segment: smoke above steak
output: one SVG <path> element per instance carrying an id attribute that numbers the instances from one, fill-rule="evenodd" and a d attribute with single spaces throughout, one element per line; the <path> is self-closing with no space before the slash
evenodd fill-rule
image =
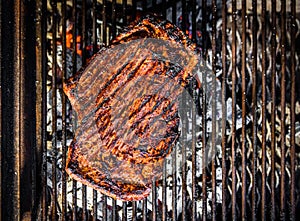
<path id="1" fill-rule="evenodd" d="M 113 198 L 127 201 L 143 199 L 149 195 L 152 181 L 159 178 L 162 174 L 163 161 L 167 155 L 171 153 L 180 135 L 178 109 L 179 105 L 178 98 L 185 88 L 196 81 L 195 73 L 199 70 L 200 57 L 195 51 L 195 46 L 181 30 L 169 22 L 151 16 L 147 16 L 131 24 L 114 40 L 110 46 L 102 49 L 93 57 L 87 66 L 65 82 L 64 90 L 78 116 L 78 126 L 74 139 L 69 148 L 66 169 L 71 177 Z M 195 85 L 200 86 L 199 82 Z"/>

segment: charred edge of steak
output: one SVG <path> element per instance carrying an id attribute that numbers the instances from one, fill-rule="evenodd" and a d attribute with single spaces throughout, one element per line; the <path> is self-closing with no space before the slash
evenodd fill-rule
<path id="1" fill-rule="evenodd" d="M 123 32 L 116 37 L 112 44 L 118 44 L 129 41 L 137 39 L 146 38 L 159 38 L 173 41 L 178 42 L 191 49 L 194 50 L 196 49 L 196 45 L 186 36 L 184 32 L 180 30 L 177 26 L 168 21 L 160 19 L 156 16 L 150 15 L 146 15 L 138 20 L 131 23 L 130 25 L 123 29 Z"/>
<path id="2" fill-rule="evenodd" d="M 125 184 L 121 182 L 115 182 L 107 177 L 104 173 L 93 167 L 89 165 L 89 163 L 86 159 L 80 152 L 75 140 L 74 139 L 69 148 L 68 153 L 68 158 L 66 166 L 66 170 L 69 175 L 74 179 L 86 185 L 99 191 L 104 194 L 116 199 L 124 201 L 136 201 L 141 200 L 147 197 L 150 193 L 151 187 L 151 183 L 146 186 L 139 185 L 133 184 Z"/>

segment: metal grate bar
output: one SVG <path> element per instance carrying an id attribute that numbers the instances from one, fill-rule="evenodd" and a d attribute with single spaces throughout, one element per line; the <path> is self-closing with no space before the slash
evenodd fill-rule
<path id="1" fill-rule="evenodd" d="M 186 138 L 187 128 L 187 119 L 185 115 L 184 114 L 181 118 L 182 122 L 182 140 L 183 140 L 181 149 L 182 155 L 182 184 L 181 188 L 182 192 L 182 208 L 181 206 L 182 212 L 182 219 L 183 221 L 186 220 L 186 194 L 187 190 L 186 169 L 186 151 L 187 145 L 186 147 L 186 142 L 187 136 Z M 186 27 L 187 19 L 187 12 L 186 1 L 184 0 L 182 2 L 182 22 L 181 27 L 184 32 L 186 32 L 187 26 Z M 184 93 L 182 97 L 182 101 L 183 109 L 186 105 L 186 96 Z"/>
<path id="2" fill-rule="evenodd" d="M 87 9 L 86 0 L 82 0 L 82 8 L 81 12 L 82 16 L 81 27 L 82 28 L 81 33 L 81 39 L 80 44 L 81 42 L 82 58 L 82 66 L 85 66 L 86 64 L 86 48 L 87 42 L 86 44 L 87 39 L 86 28 L 87 30 L 86 17 L 86 13 Z M 82 219 L 83 221 L 87 220 L 87 189 L 86 185 L 82 184 Z"/>
<path id="3" fill-rule="evenodd" d="M 147 221 L 147 199 L 144 199 L 142 202 L 142 211 L 143 219 L 142 217 L 143 221 Z"/>
<path id="4" fill-rule="evenodd" d="M 197 11 L 197 4 L 196 0 L 192 0 L 191 2 L 192 20 L 192 39 L 195 40 L 196 38 L 197 29 L 196 28 L 197 21 L 196 19 L 197 13 L 196 9 Z M 194 120 L 193 122 L 195 122 Z"/>
<path id="5" fill-rule="evenodd" d="M 125 221 L 127 220 L 127 202 L 123 202 L 123 207 L 122 220 Z"/>
<path id="6" fill-rule="evenodd" d="M 48 199 L 47 192 L 47 0 L 42 0 L 41 11 L 41 50 L 42 58 L 41 62 L 42 68 L 41 66 L 42 74 L 42 109 L 41 113 L 42 125 L 42 135 L 41 133 L 42 139 L 42 167 L 43 165 L 42 172 L 42 220 L 47 220 L 47 215 L 48 211 L 47 203 Z"/>
<path id="7" fill-rule="evenodd" d="M 216 139 L 216 99 L 212 99 L 212 138 L 211 147 L 212 145 L 211 151 L 212 151 L 211 155 L 212 155 L 211 165 L 212 187 L 212 220 L 215 221 L 216 219 L 216 167 L 215 163 Z M 215 98 L 216 96 L 216 65 L 216 33 L 217 13 L 217 9 L 216 0 L 213 0 L 212 3 L 212 75 L 214 76 L 212 82 L 212 94 Z"/>
<path id="8" fill-rule="evenodd" d="M 177 197 L 177 181 L 176 183 L 177 175 L 177 148 L 175 148 L 171 154 L 172 154 L 172 220 L 176 220 L 177 218 L 177 205 L 176 201 Z M 172 21 L 175 25 L 177 18 L 176 1 L 172 1 Z"/>
<path id="9" fill-rule="evenodd" d="M 112 220 L 116 220 L 117 219 L 116 214 L 116 201 L 114 198 L 112 201 Z"/>
<path id="10" fill-rule="evenodd" d="M 73 45 L 72 60 L 72 64 L 77 64 L 77 31 L 77 25 L 78 27 L 77 20 L 77 0 L 72 0 L 73 9 L 72 12 L 72 18 L 74 22 L 73 27 L 73 31 L 72 35 L 73 39 Z M 72 220 L 74 221 L 78 220 L 77 215 L 77 182 L 78 181 L 74 180 L 72 182 Z M 72 68 L 73 74 L 74 75 L 75 75 L 77 71 L 76 65 L 73 65 L 73 70 Z"/>
<path id="11" fill-rule="evenodd" d="M 246 37 L 246 22 L 247 18 L 246 13 L 246 1 L 244 0 L 242 2 L 242 65 L 241 69 L 242 87 L 242 141 L 241 145 L 242 151 L 242 183 L 242 201 L 241 205 L 242 209 L 242 215 L 241 215 L 243 220 L 247 220 L 246 207 L 246 203 L 247 197 L 246 195 L 247 191 L 246 178 L 247 174 L 246 169 L 246 163 L 247 159 L 246 150 L 246 49 L 247 51 L 246 44 L 247 46 Z"/>
<path id="12" fill-rule="evenodd" d="M 147 11 L 147 1 L 142 1 L 142 7 L 143 11 Z"/>
<path id="13" fill-rule="evenodd" d="M 97 4 L 97 0 L 93 0 L 92 5 L 92 11 L 93 15 L 92 19 L 93 25 L 93 40 L 92 38 L 93 46 L 93 54 L 94 54 L 98 51 L 97 40 L 97 12 L 96 8 Z M 97 221 L 98 211 L 98 205 L 97 198 L 98 200 L 98 195 L 96 190 L 93 190 L 93 214 L 92 219 L 93 221 Z M 101 26 L 100 29 L 101 31 Z"/>
<path id="14" fill-rule="evenodd" d="M 106 195 L 102 195 L 103 202 L 102 207 L 102 214 L 103 212 L 102 216 L 103 220 L 106 221 L 107 219 L 107 196 Z"/>
<path id="15" fill-rule="evenodd" d="M 285 96 L 286 92 L 286 87 L 285 83 L 286 79 L 286 51 L 285 47 L 286 43 L 286 2 L 287 1 L 283 0 L 281 2 L 281 35 L 280 39 L 281 49 L 281 93 L 280 98 L 281 106 L 280 104 L 281 110 L 281 116 L 280 120 L 281 130 L 281 169 L 280 192 L 280 218 L 283 220 L 287 219 L 286 218 L 286 197 L 285 193 L 286 189 L 286 179 L 285 175 L 286 161 L 285 157 L 286 151 L 285 152 L 286 145 L 285 141 L 286 137 L 285 124 L 285 118 L 286 110 L 285 112 L 286 102 Z"/>
<path id="16" fill-rule="evenodd" d="M 132 221 L 136 221 L 136 207 L 137 209 L 136 201 L 135 201 L 133 202 L 132 203 Z"/>
<path id="17" fill-rule="evenodd" d="M 262 197 L 261 202 L 261 220 L 266 220 L 266 0 L 262 0 L 262 12 L 261 16 L 262 22 L 262 71 L 261 75 L 262 81 L 262 164 L 262 176 L 261 193 Z"/>
<path id="18" fill-rule="evenodd" d="M 107 0 L 103 0 L 102 9 L 102 23 L 103 21 L 102 26 L 102 40 L 104 45 L 107 45 L 107 17 L 106 13 L 107 9 L 106 10 L 107 4 Z"/>
<path id="19" fill-rule="evenodd" d="M 166 12 L 167 6 L 167 2 L 166 1 L 168 0 L 162 0 L 162 14 L 163 18 L 166 18 Z"/>
<path id="20" fill-rule="evenodd" d="M 166 161 L 164 161 L 163 166 L 162 184 L 162 219 L 163 221 L 167 220 L 167 201 L 166 190 L 167 186 L 166 181 Z"/>
<path id="21" fill-rule="evenodd" d="M 127 25 L 127 0 L 123 0 L 122 3 L 122 7 L 123 21 L 124 26 Z"/>
<path id="22" fill-rule="evenodd" d="M 20 208 L 20 178 L 19 174 L 20 162 L 19 154 L 20 150 L 20 139 L 14 139 L 12 135 L 20 137 L 20 124 L 12 124 L 19 121 L 21 113 L 19 101 L 21 101 L 20 95 L 21 93 L 19 88 L 22 75 L 21 71 L 22 68 L 19 59 L 13 60 L 15 56 L 20 56 L 22 52 L 21 51 L 20 35 L 21 29 L 19 20 L 22 16 L 21 11 L 20 2 L 1 2 L 1 50 L 1 78 L 0 76 L 1 84 L 0 92 L 1 98 L 1 129 L 1 154 L 0 152 L 1 160 L 1 180 L 0 184 L 1 208 L 1 220 L 14 220 L 21 219 L 21 214 L 18 214 L 18 208 Z M 10 38 L 15 39 L 15 42 L 11 42 L 11 44 L 2 44 L 4 38 Z M 5 14 L 4 10 L 8 10 L 8 14 Z M 13 113 L 14 107 L 17 113 Z M 10 62 L 11 58 L 14 62 Z M 6 93 L 7 90 L 10 93 Z"/>
<path id="23" fill-rule="evenodd" d="M 226 84 L 227 75 L 226 58 L 227 53 L 226 50 L 226 44 L 227 38 L 226 34 L 222 34 L 222 120 L 222 173 L 222 221 L 226 221 L 227 207 L 226 203 L 227 195 L 227 177 L 226 158 L 227 160 L 226 153 L 226 123 L 225 119 L 227 119 L 227 114 L 226 93 L 227 95 Z M 227 27 L 227 11 L 226 0 L 222 0 L 222 33 L 226 33 Z"/>
<path id="24" fill-rule="evenodd" d="M 203 105 L 202 122 L 202 164 L 205 165 L 207 164 L 207 153 L 205 149 L 207 143 L 206 142 L 206 106 L 207 105 Z M 202 214 L 202 220 L 206 220 L 207 218 L 207 198 L 206 179 L 206 168 L 204 165 L 202 168 L 202 199 L 203 197 L 202 204 L 203 209 Z M 203 91 L 205 91 L 207 90 L 207 86 L 206 79 L 204 76 L 202 80 L 203 87 Z M 202 101 L 205 104 L 206 102 L 206 96 L 203 92 Z"/>
<path id="25" fill-rule="evenodd" d="M 137 4 L 137 0 L 132 0 L 132 19 L 134 20 L 135 19 L 137 14 L 136 13 Z"/>
<path id="26" fill-rule="evenodd" d="M 156 6 L 156 0 L 152 0 L 152 8 L 155 8 Z"/>
<path id="27" fill-rule="evenodd" d="M 62 62 L 62 82 L 64 82 L 67 77 L 66 62 L 66 1 L 62 1 Z M 66 166 L 66 157 L 67 149 L 66 138 L 67 134 L 66 129 L 66 116 L 67 112 L 66 107 L 66 100 L 67 100 L 65 95 L 62 90 L 61 92 L 62 102 L 62 162 L 63 168 L 65 164 Z M 65 170 L 62 170 L 62 212 L 61 217 L 62 215 L 62 221 L 63 221 L 67 220 L 67 195 L 66 197 L 67 189 L 67 175 Z"/>
<path id="28" fill-rule="evenodd" d="M 93 53 L 94 55 L 97 51 L 97 13 L 98 13 L 96 9 L 97 4 L 97 0 L 93 0 L 92 5 L 92 12 L 93 16 L 92 18 L 93 26 L 92 30 L 93 30 L 92 38 L 93 46 Z"/>
<path id="29" fill-rule="evenodd" d="M 207 52 L 207 26 L 206 28 L 207 24 L 207 4 L 206 0 L 202 0 L 202 22 L 201 24 L 202 28 L 201 32 L 202 30 L 202 42 L 203 52 L 203 56 L 204 60 L 206 60 Z"/>
<path id="30" fill-rule="evenodd" d="M 176 148 L 175 148 L 172 154 L 172 219 L 175 220 L 177 219 L 177 201 L 176 203 L 177 195 L 177 183 L 175 182 L 177 178 L 177 168 L 176 170 L 177 164 L 177 152 Z"/>
<path id="31" fill-rule="evenodd" d="M 175 25 L 176 24 L 177 16 L 177 5 L 176 1 L 172 1 L 172 21 Z"/>
<path id="32" fill-rule="evenodd" d="M 87 41 L 87 13 L 86 13 L 88 9 L 87 6 L 86 0 L 82 0 L 82 8 L 81 12 L 82 16 L 82 22 L 81 26 L 82 30 L 81 35 L 81 41 L 82 59 L 82 66 L 85 66 L 87 57 L 86 51 Z"/>
<path id="33" fill-rule="evenodd" d="M 192 199 L 192 218 L 191 216 L 192 221 L 196 221 L 197 217 L 197 210 L 196 199 L 197 195 L 196 190 L 197 192 L 196 185 L 196 162 L 197 158 L 196 145 L 196 124 L 194 123 L 192 125 L 192 144 L 191 142 L 192 150 Z M 196 31 L 197 33 L 196 24 L 196 0 L 192 0 L 191 4 L 192 10 L 192 37 L 195 41 L 196 37 Z M 196 121 L 196 109 L 194 104 L 192 107 L 192 122 L 197 122 Z M 193 92 L 192 97 L 193 95 L 193 101 L 196 101 L 197 97 L 195 87 L 197 85 L 193 85 Z"/>
<path id="34" fill-rule="evenodd" d="M 116 36 L 116 31 L 117 33 L 116 26 L 116 0 L 112 0 L 112 30 L 111 28 L 112 31 L 111 35 L 112 37 L 113 40 Z"/>
<path id="35" fill-rule="evenodd" d="M 236 155 L 236 151 L 235 153 L 236 145 L 236 77 L 236 62 L 237 64 L 236 57 L 236 40 L 237 42 L 236 33 L 237 29 L 236 24 L 237 17 L 236 0 L 233 0 L 232 3 L 232 46 L 231 44 L 232 50 L 232 102 L 232 121 L 231 140 L 232 144 L 231 149 L 231 159 L 232 181 L 231 189 L 232 193 L 232 220 L 237 220 L 236 207 L 236 159 L 235 161 Z"/>
<path id="36" fill-rule="evenodd" d="M 187 9 L 187 4 L 186 0 L 182 0 L 181 3 L 182 1 L 182 23 L 181 27 L 184 32 L 186 33 L 187 27 L 187 18 L 188 20 L 187 16 L 188 16 L 187 12 L 188 14 Z"/>
<path id="37" fill-rule="evenodd" d="M 291 178 L 290 199 L 290 220 L 296 221 L 296 207 L 295 205 L 296 199 L 295 180 L 295 168 L 296 164 L 295 159 L 295 124 L 296 120 L 295 115 L 295 109 L 296 97 L 295 93 L 296 89 L 296 69 L 295 52 L 296 44 L 295 46 L 296 24 L 296 2 L 295 0 L 291 0 L 291 120 L 291 135 L 291 150 L 290 154 L 291 162 Z"/>
<path id="38" fill-rule="evenodd" d="M 206 141 L 206 134 L 207 130 L 206 125 L 206 106 L 207 105 L 203 105 L 202 110 L 202 165 L 204 165 L 202 168 L 202 220 L 205 221 L 207 220 L 207 199 L 206 174 L 206 169 L 205 165 L 207 165 L 207 155 L 206 150 L 205 148 L 207 144 Z M 206 23 L 206 16 L 207 12 L 206 1 L 202 0 L 202 35 L 203 59 L 206 60 L 207 51 L 206 48 L 206 40 L 207 36 Z M 203 86 L 202 103 L 206 104 L 206 93 L 205 93 L 207 90 L 206 77 L 203 76 L 202 81 Z M 203 73 L 204 75 L 207 73 Z"/>
<path id="39" fill-rule="evenodd" d="M 257 16 L 257 1 L 253 0 L 252 5 L 253 10 L 252 23 L 253 42 L 252 49 L 252 114 L 253 118 L 252 133 L 252 150 L 253 148 L 252 157 L 252 203 L 251 201 L 252 207 L 252 220 L 255 221 L 257 218 L 257 197 L 256 193 L 257 183 L 257 168 L 256 164 L 257 160 L 257 110 L 256 112 L 257 106 L 257 24 L 256 20 Z"/>
<path id="40" fill-rule="evenodd" d="M 276 114 L 275 116 L 276 102 L 276 29 L 276 0 L 272 0 L 272 40 L 271 44 L 272 50 L 272 80 L 271 85 L 272 95 L 271 120 L 271 157 L 272 161 L 271 166 L 271 220 L 275 220 L 276 217 L 275 212 L 275 208 L 276 204 L 275 199 L 275 169 L 276 171 L 275 164 L 275 138 L 276 140 L 275 133 L 275 122 Z"/>
<path id="41" fill-rule="evenodd" d="M 106 13 L 107 9 L 106 10 L 107 4 L 107 0 L 103 0 L 102 7 L 102 39 L 102 43 L 105 45 L 107 45 L 107 17 Z M 107 220 L 107 196 L 105 195 L 103 195 L 103 201 L 102 210 L 103 220 Z"/>
<path id="42" fill-rule="evenodd" d="M 77 215 L 77 181 L 73 180 L 72 191 L 72 220 L 74 221 L 78 220 Z"/>
<path id="43" fill-rule="evenodd" d="M 96 190 L 93 190 L 93 219 L 91 220 L 96 221 L 97 221 L 98 212 L 97 208 L 98 209 L 97 201 L 97 197 L 98 195 Z"/>
<path id="44" fill-rule="evenodd" d="M 156 220 L 157 216 L 156 215 L 157 211 L 156 210 L 157 207 L 156 202 L 156 182 L 154 179 L 152 182 L 152 219 L 153 221 Z"/>
<path id="45" fill-rule="evenodd" d="M 2 108 L 0 108 L 0 131 L 1 133 L 0 144 L 2 147 L 2 132 L 3 134 L 2 127 Z M 2 106 L 2 81 L 3 83 L 2 76 L 2 72 L 0 69 L 0 86 L 1 84 L 0 93 L 0 102 Z M 0 26 L 0 38 L 2 42 L 2 7 L 0 7 L 0 15 L 1 19 Z M 2 181 L 2 164 L 0 161 L 0 180 Z M 0 201 L 0 216 L 2 219 L 2 201 Z M 2 183 L 0 185 L 0 199 L 2 199 Z M 0 45 L 0 55 L 2 55 L 2 45 Z M 4 159 L 2 157 L 2 151 L 1 149 L 0 155 L 0 159 Z M 2 61 L 0 58 L 0 67 L 2 67 Z"/>
<path id="46" fill-rule="evenodd" d="M 57 199 L 57 187 L 56 189 L 57 177 L 56 169 L 57 161 L 57 107 L 57 84 L 56 80 L 57 76 L 57 44 L 56 46 L 57 38 L 57 27 L 56 23 L 57 17 L 57 4 L 56 0 L 51 1 L 52 11 L 52 18 L 54 22 L 53 21 L 52 34 L 52 58 L 53 62 L 52 69 L 52 97 L 51 101 L 52 109 L 52 160 L 52 196 L 50 196 L 54 199 Z M 52 220 L 56 220 L 57 208 L 56 200 L 52 200 Z"/>

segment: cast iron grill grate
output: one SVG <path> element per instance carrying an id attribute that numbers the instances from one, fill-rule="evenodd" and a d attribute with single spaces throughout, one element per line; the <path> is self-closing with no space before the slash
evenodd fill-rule
<path id="1" fill-rule="evenodd" d="M 300 124 L 300 91 L 295 84 L 300 81 L 299 51 L 300 37 L 300 5 L 294 1 L 246 1 L 146 0 L 142 1 L 128 0 L 43 0 L 36 3 L 15 1 L 16 5 L 6 2 L 1 5 L 1 120 L 1 202 L 2 220 L 11 219 L 76 220 L 226 220 L 285 219 L 297 220 L 299 216 L 296 211 L 300 208 L 299 196 Z M 73 138 L 76 125 L 75 115 L 62 90 L 62 82 L 75 73 L 102 47 L 107 45 L 127 24 L 148 13 L 155 13 L 179 26 L 198 45 L 204 64 L 203 75 L 210 74 L 216 78 L 211 83 L 212 89 L 208 95 L 201 90 L 193 92 L 193 97 L 202 105 L 183 110 L 182 129 L 183 140 L 166 160 L 162 179 L 154 182 L 152 192 L 146 200 L 135 202 L 123 202 L 109 198 L 69 178 L 64 170 L 67 148 Z M 213 146 L 212 153 L 206 153 L 206 145 Z M 15 21 L 11 33 L 10 21 Z M 10 37 L 13 44 L 5 44 Z M 202 82 L 205 89 L 210 82 Z M 12 58 L 19 62 L 12 64 Z M 12 192 L 6 191 L 12 187 Z"/>

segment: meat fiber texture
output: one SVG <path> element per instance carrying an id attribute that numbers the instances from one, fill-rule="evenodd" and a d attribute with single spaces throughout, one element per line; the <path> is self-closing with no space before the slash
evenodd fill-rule
<path id="1" fill-rule="evenodd" d="M 180 133 L 179 127 L 180 119 L 178 113 L 178 98 L 185 88 L 192 83 L 199 87 L 200 85 L 195 76 L 199 68 L 200 58 L 195 51 L 195 46 L 179 28 L 167 21 L 151 16 L 147 16 L 129 25 L 110 45 L 100 50 L 91 60 L 88 65 L 64 83 L 64 90 L 78 116 L 78 125 L 74 139 L 69 148 L 66 170 L 71 177 L 115 199 L 126 201 L 141 200 L 149 195 L 152 181 L 161 177 L 164 159 L 172 150 L 178 140 Z"/>

